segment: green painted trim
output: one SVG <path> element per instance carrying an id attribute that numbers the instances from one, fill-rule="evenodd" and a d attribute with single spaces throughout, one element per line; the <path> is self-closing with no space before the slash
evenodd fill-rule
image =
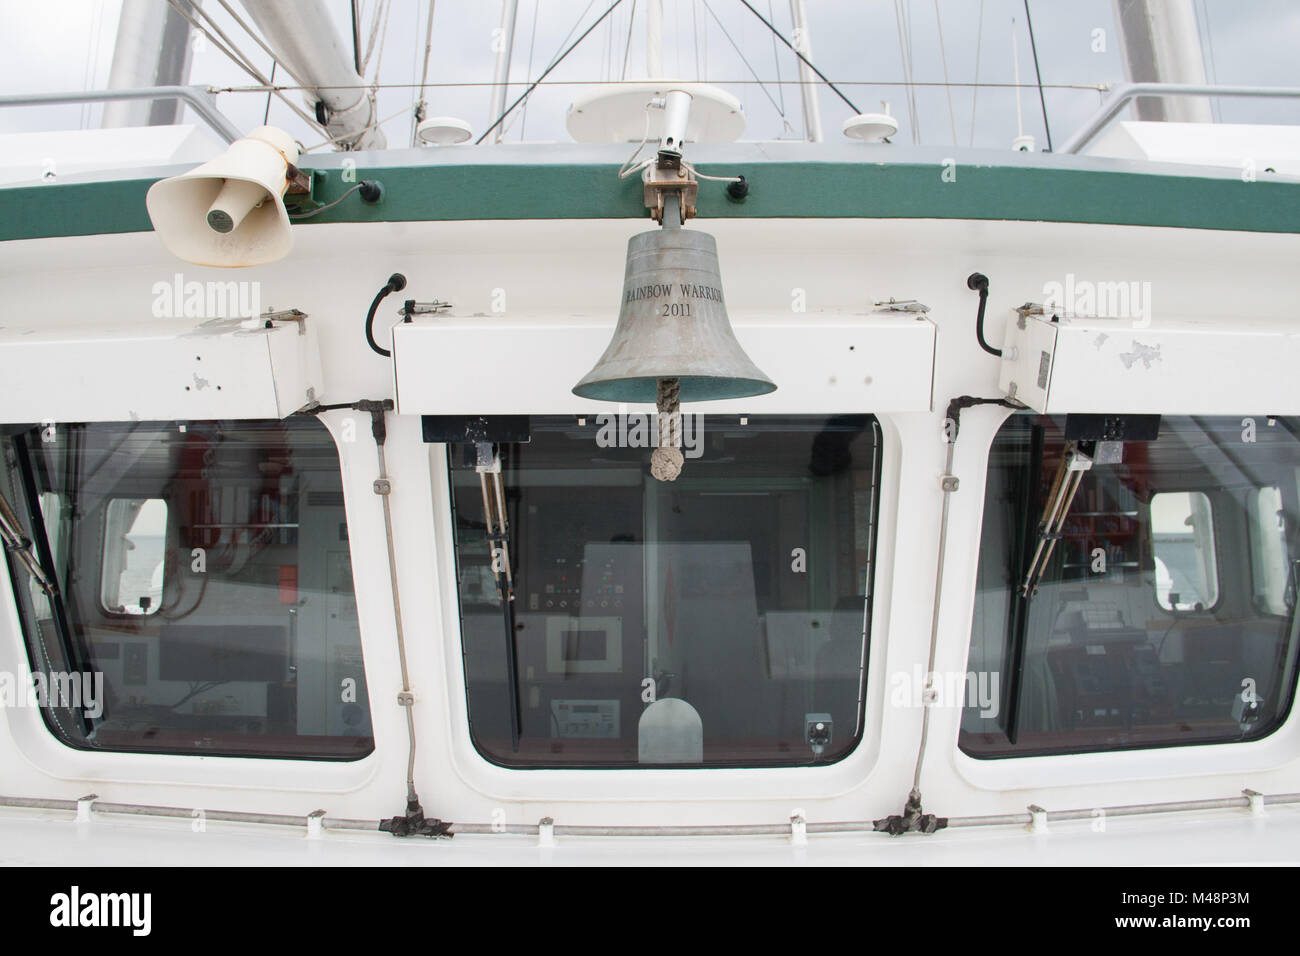
<path id="1" fill-rule="evenodd" d="M 798 162 L 759 161 L 739 164 L 752 186 L 743 204 L 728 200 L 723 183 L 702 182 L 698 202 L 699 218 L 816 218 L 1009 220 L 1089 223 L 1279 233 L 1300 233 L 1300 184 L 1106 170 L 1016 165 L 958 165 L 956 182 L 943 182 L 943 166 L 932 163 Z M 386 199 L 370 207 L 357 196 L 303 223 L 304 227 L 336 222 L 646 218 L 639 179 L 619 180 L 604 163 L 441 164 L 367 168 L 363 177 L 382 181 Z M 144 196 L 154 180 L 138 179 L 0 188 L 0 240 L 150 231 Z M 330 170 L 318 198 L 328 203 L 348 187 L 337 170 Z M 735 172 L 714 164 L 700 170 L 714 175 Z"/>

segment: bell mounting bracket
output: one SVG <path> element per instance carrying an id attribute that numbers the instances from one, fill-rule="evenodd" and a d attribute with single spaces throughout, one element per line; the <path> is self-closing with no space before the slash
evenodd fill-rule
<path id="1" fill-rule="evenodd" d="M 694 216 L 699 183 L 689 164 L 683 161 L 682 155 L 692 100 L 691 94 L 681 90 L 670 90 L 661 98 L 654 99 L 647 107 L 665 111 L 657 156 L 654 162 L 648 164 L 642 174 L 645 205 L 649 208 L 655 221 L 663 225 L 665 210 L 665 194 L 672 192 L 679 195 L 680 222 L 669 224 L 676 227 Z"/>
<path id="2" fill-rule="evenodd" d="M 680 195 L 680 206 L 682 222 L 695 216 L 699 183 L 686 164 L 664 165 L 656 162 L 647 166 L 642 174 L 644 203 L 650 210 L 652 218 L 658 223 L 663 224 L 665 193 L 675 192 Z"/>

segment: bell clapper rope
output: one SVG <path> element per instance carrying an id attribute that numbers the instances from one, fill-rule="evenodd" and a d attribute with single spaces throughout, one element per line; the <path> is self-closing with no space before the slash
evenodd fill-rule
<path id="1" fill-rule="evenodd" d="M 674 481 L 680 474 L 685 460 L 680 447 L 681 441 L 681 419 L 679 397 L 680 387 L 678 378 L 664 378 L 657 381 L 657 399 L 659 444 L 653 452 L 651 458 L 651 475 L 661 481 Z"/>
<path id="2" fill-rule="evenodd" d="M 685 460 L 681 448 L 680 379 L 674 377 L 657 379 L 658 445 L 651 455 L 651 475 L 661 481 L 675 481 L 680 474 Z M 664 230 L 671 231 L 681 228 L 682 198 L 680 192 L 670 192 L 663 196 L 664 210 L 662 226 Z"/>

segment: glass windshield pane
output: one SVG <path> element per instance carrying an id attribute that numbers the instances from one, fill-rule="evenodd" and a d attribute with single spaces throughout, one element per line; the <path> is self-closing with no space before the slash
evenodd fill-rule
<path id="1" fill-rule="evenodd" d="M 19 433 L 8 438 L 0 488 L 22 513 L 64 593 L 61 608 L 26 582 L 18 591 L 34 671 L 77 692 L 75 701 L 51 693 L 45 711 L 51 729 L 73 746 L 129 751 L 354 759 L 373 749 L 337 451 L 327 429 L 312 417 L 282 421 L 64 424 Z M 11 573 L 20 581 L 25 573 L 11 560 Z"/>
<path id="2" fill-rule="evenodd" d="M 503 482 L 510 523 L 509 555 L 515 598 L 503 606 L 484 520 L 483 487 L 466 445 L 450 451 L 465 660 L 473 741 L 494 762 L 517 767 L 714 766 L 802 765 L 838 760 L 859 741 L 879 456 L 879 427 L 871 417 L 803 418 L 687 416 L 684 429 L 685 464 L 678 480 L 664 483 L 650 476 L 648 415 L 533 418 L 531 442 L 501 445 Z M 519 710 L 518 745 L 512 738 L 510 695 L 515 694 Z M 509 634 L 513 634 L 517 684 L 509 686 Z"/>
<path id="3" fill-rule="evenodd" d="M 1280 581 L 1297 554 L 1297 478 L 1300 474 L 1300 444 L 1294 419 L 1164 417 L 1157 441 L 1124 443 L 1119 462 L 1101 454 L 1085 473 L 1057 539 L 1041 535 L 1040 520 L 1067 447 L 1063 418 L 1020 414 L 1007 420 L 991 447 L 969 672 L 1000 677 L 1001 699 L 994 708 L 965 708 L 959 745 L 969 754 L 988 757 L 1251 740 L 1273 731 L 1288 713 L 1294 685 L 1297 641 L 1293 596 L 1282 607 Z M 1021 587 L 1040 541 L 1051 553 L 1036 589 L 1024 597 Z M 1269 548 L 1267 560 L 1252 554 Z"/>

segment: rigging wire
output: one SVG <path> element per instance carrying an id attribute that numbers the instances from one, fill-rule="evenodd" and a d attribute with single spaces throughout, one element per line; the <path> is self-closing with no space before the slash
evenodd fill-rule
<path id="1" fill-rule="evenodd" d="M 169 4 L 187 20 L 194 28 L 199 30 L 207 39 L 233 62 L 269 90 L 273 92 L 298 116 L 315 129 L 325 131 L 323 126 L 292 102 L 274 86 L 241 54 L 237 55 L 216 38 L 211 31 L 182 8 L 176 0 L 168 0 Z M 192 8 L 211 20 L 210 15 L 197 6 Z M 214 29 L 224 34 L 214 22 Z M 301 84 L 300 77 L 292 77 Z M 311 89 L 307 85 L 302 85 L 302 89 Z"/>
<path id="2" fill-rule="evenodd" d="M 786 128 L 792 132 L 794 131 L 787 119 L 783 108 L 772 95 L 764 82 L 759 76 L 725 26 L 706 0 L 701 0 L 706 10 L 713 18 L 726 38 L 760 87 L 760 89 L 772 104 L 780 116 Z"/>
<path id="3" fill-rule="evenodd" d="M 415 148 L 417 141 L 418 124 L 425 118 L 427 105 L 425 95 L 431 50 L 432 34 L 435 0 L 428 0 L 428 10 L 425 41 L 425 51 L 420 84 L 418 101 L 413 114 L 411 137 L 411 146 Z"/>
<path id="4" fill-rule="evenodd" d="M 974 85 L 973 83 L 970 146 L 974 146 L 976 110 L 979 85 L 978 80 L 979 76 L 980 58 L 982 47 L 982 24 L 984 9 L 984 0 L 980 0 L 979 13 L 976 33 L 977 37 Z"/>
<path id="5" fill-rule="evenodd" d="M 915 64 L 913 40 L 913 19 L 911 15 L 911 0 L 901 0 L 904 12 L 904 30 L 907 47 L 907 62 L 909 84 L 914 78 L 915 74 Z M 921 113 L 914 88 L 910 88 L 910 92 L 913 102 L 913 107 L 917 120 L 914 130 L 914 142 L 919 144 L 921 136 L 919 129 L 919 118 Z"/>
<path id="6" fill-rule="evenodd" d="M 912 88 L 903 28 L 903 15 L 900 0 L 894 0 L 895 16 L 900 48 L 900 60 L 903 74 L 905 102 L 908 111 L 910 131 L 914 143 L 916 141 L 916 115 L 915 104 L 912 94 Z"/>
<path id="7" fill-rule="evenodd" d="M 1029 0 L 1024 0 L 1024 5 L 1037 83 L 1046 137 L 1048 152 L 1052 151 L 1052 141 L 1044 93 L 1036 48 L 1036 43 L 1030 15 Z"/>
<path id="8" fill-rule="evenodd" d="M 707 20 L 702 22 L 701 39 L 701 51 L 702 77 L 707 77 L 709 69 L 708 51 L 709 33 Z"/>
<path id="9" fill-rule="evenodd" d="M 475 146 L 481 144 L 514 110 L 560 62 L 564 60 L 583 40 L 621 4 L 623 0 L 615 0 L 608 8 L 534 81 L 529 86 L 480 136 L 475 142 Z"/>
<path id="10" fill-rule="evenodd" d="M 377 46 L 374 71 L 370 88 L 372 96 L 376 90 L 381 68 L 383 55 L 386 47 L 386 40 L 388 33 L 388 24 L 392 6 L 391 1 L 384 6 L 384 19 Z"/>
<path id="11" fill-rule="evenodd" d="M 586 6 L 557 48 L 550 62 L 550 66 L 555 66 L 556 58 L 569 40 L 587 14 L 594 5 L 596 0 L 590 0 Z M 525 76 L 531 74 L 532 56 L 530 50 L 530 60 Z M 536 24 L 536 17 L 539 16 L 539 11 L 535 11 L 535 18 L 533 28 L 533 35 L 535 40 Z M 526 99 L 523 104 L 522 112 L 526 112 L 530 100 Z M 512 118 L 510 124 L 506 126 L 506 132 L 511 128 L 516 119 Z M 520 117 L 521 129 L 521 137 L 524 127 L 524 120 Z M 598 78 L 597 83 L 601 82 Z"/>
<path id="12" fill-rule="evenodd" d="M 1022 105 L 1020 94 L 1020 79 L 1018 55 L 1018 42 L 1015 17 L 1012 17 L 1013 63 L 1014 77 L 1016 85 L 1016 102 L 1017 136 L 1019 138 L 1024 136 Z"/>
<path id="13" fill-rule="evenodd" d="M 628 22 L 628 28 L 620 80 L 625 80 L 626 78 L 629 55 L 634 22 L 635 18 L 637 0 L 632 0 Z"/>
<path id="14" fill-rule="evenodd" d="M 861 80 L 839 80 L 837 85 L 862 87 L 881 86 L 914 86 L 918 88 L 942 87 L 949 85 L 955 88 L 1022 89 L 1037 89 L 1037 83 L 951 81 L 947 84 L 941 81 L 914 81 L 910 84 L 893 79 L 865 79 Z M 300 84 L 281 84 L 269 85 L 264 82 L 237 86 L 207 86 L 202 89 L 210 93 L 249 93 L 286 92 L 314 89 L 314 87 Z M 1043 89 L 1087 91 L 1104 95 L 1112 88 L 1105 84 L 1043 83 Z M 451 88 L 476 88 L 497 85 L 492 81 L 445 81 L 425 84 L 430 89 Z M 537 87 L 562 86 L 588 86 L 604 82 L 597 78 L 542 81 Z M 730 78 L 711 81 L 717 85 L 776 85 L 776 81 L 747 78 Z M 418 89 L 419 83 L 379 83 L 377 89 Z M 821 80 L 786 79 L 779 82 L 784 85 L 823 85 Z M 370 84 L 344 85 L 331 84 L 330 89 L 370 89 Z M 612 85 L 643 85 L 645 80 L 609 81 Z"/>
<path id="15" fill-rule="evenodd" d="M 851 109 L 858 115 L 862 112 L 850 99 L 784 36 L 780 31 L 746 0 L 739 1 L 757 18 L 806 65 Z"/>
<path id="16" fill-rule="evenodd" d="M 950 116 L 950 121 L 954 147 L 958 144 L 952 96 L 952 89 L 949 80 L 949 75 L 942 30 L 942 24 L 939 6 L 939 0 L 934 0 L 937 28 L 945 85 L 945 89 Z"/>
<path id="17" fill-rule="evenodd" d="M 272 99 L 272 93 L 268 91 L 264 113 L 263 125 L 269 124 L 269 112 Z M 270 83 L 274 82 L 275 73 L 278 66 L 278 61 L 273 60 L 270 75 Z"/>
<path id="18" fill-rule="evenodd" d="M 85 68 L 83 72 L 83 88 L 89 90 L 93 85 L 98 66 L 100 39 L 104 4 L 102 0 L 96 6 L 91 22 L 88 38 Z M 88 125 L 93 105 L 88 102 L 82 104 L 80 112 L 80 128 L 85 129 Z"/>
<path id="19" fill-rule="evenodd" d="M 531 29 L 528 61 L 524 76 L 531 75 L 533 64 L 537 27 L 540 11 L 540 0 L 535 0 L 534 7 L 534 15 Z M 521 110 L 520 123 L 520 141 L 524 139 L 526 127 L 527 112 L 530 101 L 525 101 Z"/>
<path id="20" fill-rule="evenodd" d="M 612 79 L 613 42 L 613 33 L 614 19 L 610 18 L 606 24 L 604 40 L 601 49 L 601 55 L 599 71 L 603 83 Z"/>
<path id="21" fill-rule="evenodd" d="M 784 91 L 781 74 L 779 51 L 774 35 L 771 39 L 775 70 L 776 74 L 776 86 L 780 100 L 780 107 L 779 111 L 783 117 L 785 112 Z M 773 0 L 769 0 L 768 4 L 769 8 L 769 17 L 774 23 L 775 19 L 773 8 Z M 787 122 L 786 126 L 793 134 L 793 130 Z"/>
<path id="22" fill-rule="evenodd" d="M 235 22 L 268 56 L 272 57 L 273 61 L 277 61 L 277 56 L 252 28 L 240 16 L 236 10 L 231 7 L 227 0 L 218 0 L 221 6 Z M 221 35 L 224 40 L 244 58 L 251 65 L 251 58 L 245 56 L 225 34 L 221 32 L 213 17 L 196 4 L 191 3 L 191 8 L 197 10 Z M 298 76 L 286 65 L 286 71 L 298 82 L 302 83 L 302 78 Z"/>
<path id="23" fill-rule="evenodd" d="M 374 52 L 381 20 L 387 7 L 389 0 L 378 0 L 371 16 L 371 22 L 366 51 L 358 75 L 364 77 L 369 66 L 370 59 Z"/>

